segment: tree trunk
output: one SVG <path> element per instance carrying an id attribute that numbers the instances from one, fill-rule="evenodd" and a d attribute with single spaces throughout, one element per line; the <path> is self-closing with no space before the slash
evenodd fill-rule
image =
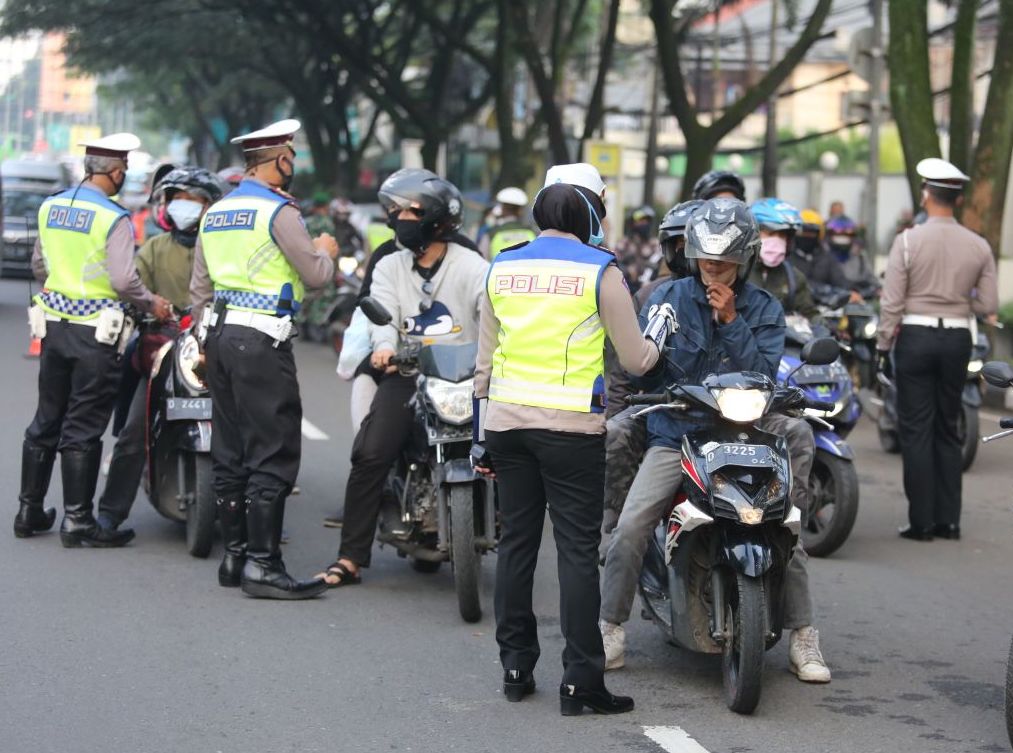
<path id="1" fill-rule="evenodd" d="M 762 192 L 764 196 L 772 197 L 777 195 L 778 158 L 777 110 L 778 100 L 776 90 L 767 101 L 767 107 L 762 172 Z M 771 5 L 768 69 L 773 68 L 777 59 L 777 37 L 779 0 L 772 0 Z"/>
<path id="2" fill-rule="evenodd" d="M 921 159 L 941 156 L 933 110 L 928 53 L 927 5 L 924 0 L 892 0 L 888 3 L 889 23 L 889 60 L 891 105 L 901 140 L 913 205 L 918 207 L 921 181 L 914 168 Z"/>
<path id="3" fill-rule="evenodd" d="M 981 122 L 966 206 L 962 218 L 966 225 L 984 236 L 998 257 L 1003 213 L 1009 180 L 1011 155 L 1013 151 L 1013 95 L 1013 46 L 1001 42 L 1013 38 L 1013 2 L 1001 2 L 999 8 L 999 29 L 990 85 Z"/>
<path id="4" fill-rule="evenodd" d="M 642 204 L 654 207 L 655 202 L 655 191 L 657 171 L 657 162 L 658 152 L 657 143 L 659 119 L 659 94 L 660 78 L 656 60 L 651 81 L 651 91 L 649 125 L 647 137 L 644 180 Z"/>
<path id="5" fill-rule="evenodd" d="M 717 143 L 706 138 L 706 133 L 704 136 L 693 139 L 693 149 L 687 148 L 686 157 L 686 165 L 680 192 L 680 201 L 685 201 L 692 198 L 692 189 L 697 180 L 711 168 L 713 157 L 717 147 Z M 687 136 L 687 146 L 690 140 Z"/>
<path id="6" fill-rule="evenodd" d="M 440 148 L 443 141 L 442 134 L 432 133 L 426 133 L 423 139 L 423 143 L 421 149 L 421 155 L 423 162 L 425 168 L 434 172 L 439 172 L 439 166 L 438 164 Z"/>
<path id="7" fill-rule="evenodd" d="M 973 97 L 974 91 L 975 23 L 979 0 L 960 0 L 957 17 L 953 30 L 954 42 L 950 94 L 950 140 L 949 161 L 965 172 L 971 168 L 974 115 Z"/>

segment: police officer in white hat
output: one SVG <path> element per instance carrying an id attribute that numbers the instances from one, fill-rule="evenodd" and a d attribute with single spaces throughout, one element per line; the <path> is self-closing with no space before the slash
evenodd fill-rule
<path id="1" fill-rule="evenodd" d="M 503 251 L 514 246 L 534 240 L 538 235 L 522 216 L 528 203 L 528 196 L 523 189 L 516 187 L 507 187 L 500 190 L 495 196 L 498 210 L 498 218 L 496 224 L 480 241 L 480 251 L 491 261 Z"/>
<path id="2" fill-rule="evenodd" d="M 236 189 L 211 207 L 203 218 L 195 252 L 190 295 L 195 314 L 213 301 L 213 312 L 204 315 L 209 328 L 206 341 L 207 375 L 213 402 L 212 456 L 214 484 L 225 549 L 218 580 L 223 587 L 239 587 L 254 598 L 309 599 L 327 588 L 320 580 L 299 581 L 288 575 L 281 557 L 280 542 L 286 500 L 296 481 L 301 455 L 301 404 L 291 340 L 295 333 L 292 321 L 299 309 L 306 286 L 321 287 L 331 279 L 338 246 L 328 233 L 311 240 L 292 197 L 286 192 L 294 175 L 293 136 L 301 125 L 295 120 L 284 120 L 231 140 L 243 149 L 247 171 Z"/>
<path id="3" fill-rule="evenodd" d="M 931 158 L 920 161 L 916 169 L 923 180 L 921 203 L 928 221 L 898 235 L 891 248 L 882 296 L 878 346 L 883 367 L 889 369 L 888 352 L 893 347 L 893 367 L 896 375 L 899 436 L 903 461 L 903 480 L 909 507 L 909 524 L 898 532 L 905 538 L 924 542 L 935 537 L 954 539 L 960 538 L 961 488 L 961 438 L 958 431 L 961 397 L 978 317 L 996 314 L 998 299 L 995 263 L 987 241 L 959 224 L 954 216 L 969 177 L 946 160 Z"/>
<path id="4" fill-rule="evenodd" d="M 13 525 L 16 537 L 26 537 L 52 528 L 56 512 L 43 506 L 57 450 L 61 456 L 65 516 L 60 530 L 63 546 L 119 547 L 133 539 L 133 531 L 107 529 L 98 525 L 91 511 L 102 452 L 101 440 L 114 406 L 120 378 L 120 356 L 133 324 L 124 311 L 128 303 L 163 320 L 172 314 L 169 302 L 144 287 L 133 262 L 134 240 L 128 211 L 109 198 L 120 191 L 126 176 L 128 153 L 141 145 L 136 135 L 120 133 L 85 142 L 85 180 L 77 187 L 52 195 L 43 202 L 38 213 L 39 236 L 32 258 L 33 273 L 43 286 L 28 313 L 33 336 L 43 338 L 39 380 L 39 400 L 34 420 L 26 431 L 23 449 L 20 506 Z"/>

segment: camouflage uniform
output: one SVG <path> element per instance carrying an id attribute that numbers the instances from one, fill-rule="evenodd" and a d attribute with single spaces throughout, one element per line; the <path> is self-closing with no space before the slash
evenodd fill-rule
<path id="1" fill-rule="evenodd" d="M 335 235 L 335 227 L 332 219 L 328 215 L 310 214 L 305 220 L 306 227 L 307 231 L 311 238 L 315 238 L 319 235 L 326 233 L 331 235 Z"/>

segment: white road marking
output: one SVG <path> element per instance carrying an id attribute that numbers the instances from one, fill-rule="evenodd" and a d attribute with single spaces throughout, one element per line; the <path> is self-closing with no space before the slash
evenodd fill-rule
<path id="1" fill-rule="evenodd" d="M 328 435 L 304 417 L 302 420 L 302 424 L 301 429 L 303 437 L 310 440 L 325 441 L 329 439 Z"/>
<path id="2" fill-rule="evenodd" d="M 708 753 L 708 751 L 699 744 L 686 732 L 678 726 L 644 726 L 644 734 L 668 753 Z"/>

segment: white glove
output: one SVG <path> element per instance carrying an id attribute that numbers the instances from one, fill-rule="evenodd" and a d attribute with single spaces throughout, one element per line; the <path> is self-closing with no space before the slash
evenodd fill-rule
<path id="1" fill-rule="evenodd" d="M 679 326 L 674 309 L 668 302 L 651 306 L 648 312 L 648 322 L 643 333 L 645 338 L 653 341 L 661 352 L 668 338 L 679 330 Z"/>

